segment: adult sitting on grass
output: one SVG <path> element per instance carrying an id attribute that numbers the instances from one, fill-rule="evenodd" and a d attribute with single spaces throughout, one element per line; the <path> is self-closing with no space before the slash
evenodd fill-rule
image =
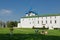
<path id="1" fill-rule="evenodd" d="M 43 34 L 48 34 L 48 32 L 44 30 L 40 33 Z"/>
<path id="2" fill-rule="evenodd" d="M 35 33 L 38 34 L 39 29 L 35 29 Z"/>

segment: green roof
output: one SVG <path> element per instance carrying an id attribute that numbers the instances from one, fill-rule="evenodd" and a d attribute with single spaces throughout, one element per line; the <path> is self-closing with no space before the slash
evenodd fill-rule
<path id="1" fill-rule="evenodd" d="M 22 18 L 30 18 L 41 17 L 53 16 L 60 16 L 60 14 L 43 14 L 34 16 L 30 16 L 20 17 Z"/>

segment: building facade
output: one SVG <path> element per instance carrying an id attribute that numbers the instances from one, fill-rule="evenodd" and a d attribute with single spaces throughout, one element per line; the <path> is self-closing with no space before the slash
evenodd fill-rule
<path id="1" fill-rule="evenodd" d="M 32 27 L 37 28 L 43 28 L 43 27 L 51 29 L 58 28 L 60 28 L 60 16 L 58 15 L 39 15 L 36 13 L 32 11 L 29 11 L 28 14 L 27 12 L 25 17 L 21 17 L 20 22 L 19 24 L 18 22 L 18 28 L 34 28 Z"/>

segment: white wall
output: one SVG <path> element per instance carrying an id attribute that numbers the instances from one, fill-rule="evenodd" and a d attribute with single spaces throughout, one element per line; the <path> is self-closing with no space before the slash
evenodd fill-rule
<path id="1" fill-rule="evenodd" d="M 28 14 L 25 15 L 28 16 Z"/>
<path id="2" fill-rule="evenodd" d="M 47 29 L 48 27 L 51 28 L 60 28 L 60 16 L 49 16 L 45 17 L 41 17 L 29 18 L 21 18 L 20 22 L 21 21 L 21 23 L 20 23 L 22 28 L 32 28 L 33 26 L 37 28 L 42 28 L 44 25 Z M 49 22 L 52 21 L 52 23 Z M 55 22 L 56 19 L 56 24 Z M 39 20 L 39 24 L 38 22 Z M 42 22 L 43 20 L 43 24 Z M 47 20 L 47 24 L 46 22 Z M 56 17 L 56 18 L 55 19 L 55 17 Z M 18 25 L 19 25 L 19 24 L 18 23 Z"/>
<path id="3" fill-rule="evenodd" d="M 30 16 L 35 16 L 35 14 L 34 13 L 30 13 Z"/>
<path id="4" fill-rule="evenodd" d="M 18 23 L 18 28 L 21 28 L 21 23 Z"/>

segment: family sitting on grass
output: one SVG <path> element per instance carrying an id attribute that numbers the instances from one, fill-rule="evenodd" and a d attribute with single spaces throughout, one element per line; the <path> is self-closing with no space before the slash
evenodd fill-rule
<path id="1" fill-rule="evenodd" d="M 49 33 L 45 30 L 42 30 L 40 33 L 38 28 L 37 30 L 36 28 L 35 33 L 38 33 L 39 31 L 39 34 L 47 34 Z"/>

